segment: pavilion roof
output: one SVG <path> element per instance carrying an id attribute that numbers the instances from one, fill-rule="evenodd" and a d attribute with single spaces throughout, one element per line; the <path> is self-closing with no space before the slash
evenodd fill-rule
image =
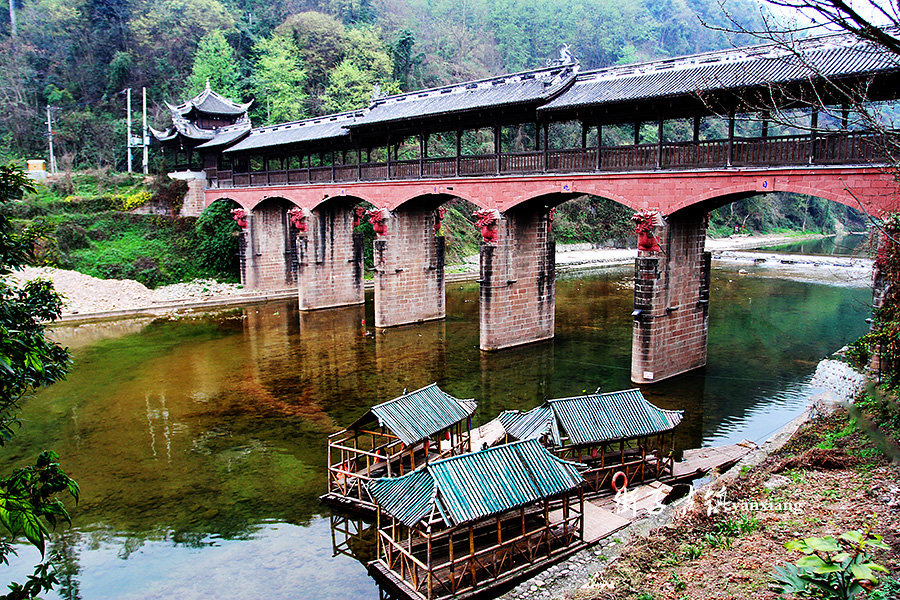
<path id="1" fill-rule="evenodd" d="M 672 411 L 659 408 L 647 401 L 639 389 L 633 389 L 600 394 L 549 400 L 544 404 L 524 413 L 519 411 L 505 411 L 498 417 L 508 434 L 517 439 L 536 439 L 548 435 L 555 446 L 561 446 L 564 433 L 572 445 L 581 445 L 629 439 L 670 431 L 682 421 L 683 411 Z"/>
<path id="2" fill-rule="evenodd" d="M 574 83 L 560 95 L 538 109 L 543 112 L 630 101 L 777 84 L 782 84 L 813 79 L 853 76 L 900 68 L 900 57 L 877 45 L 846 34 L 833 34 L 798 41 L 793 48 L 778 44 L 759 45 L 590 71 L 578 74 Z"/>
<path id="3" fill-rule="evenodd" d="M 579 471 L 584 465 L 563 460 L 553 455 L 535 440 L 527 440 L 451 457 L 425 464 L 409 474 L 400 477 L 376 479 L 368 485 L 373 498 L 385 513 L 409 526 L 413 526 L 424 520 L 432 521 L 437 515 L 449 526 L 457 526 L 556 496 L 576 488 L 584 481 Z"/>
<path id="4" fill-rule="evenodd" d="M 225 97 L 212 90 L 208 80 L 205 89 L 193 98 L 179 105 L 166 104 L 173 114 L 184 117 L 194 111 L 210 115 L 237 116 L 246 113 L 253 102 L 239 103 Z"/>
<path id="5" fill-rule="evenodd" d="M 348 428 L 357 429 L 374 420 L 400 438 L 402 442 L 408 445 L 419 442 L 469 417 L 475 412 L 477 405 L 473 399 L 459 399 L 446 393 L 434 383 L 415 391 L 408 393 L 373 407 Z"/>
<path id="6" fill-rule="evenodd" d="M 238 152 L 323 140 L 341 138 L 349 138 L 350 133 L 346 127 L 362 114 L 361 110 L 329 115 L 299 121 L 252 129 L 248 137 L 237 144 L 227 149 L 226 152 Z"/>

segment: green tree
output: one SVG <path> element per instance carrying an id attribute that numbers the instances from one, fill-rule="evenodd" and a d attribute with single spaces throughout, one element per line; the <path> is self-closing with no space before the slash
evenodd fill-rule
<path id="1" fill-rule="evenodd" d="M 299 52 L 300 59 L 307 73 L 307 88 L 310 98 L 310 112 L 317 112 L 317 100 L 327 85 L 329 72 L 343 60 L 345 51 L 345 26 L 332 16 L 313 11 L 308 11 L 290 16 L 285 22 L 276 29 L 276 33 L 288 35 L 292 37 Z"/>
<path id="2" fill-rule="evenodd" d="M 230 211 L 234 208 L 240 208 L 236 202 L 218 201 L 209 206 L 197 220 L 195 227 L 198 241 L 198 253 L 201 265 L 215 276 L 230 278 L 235 278 L 239 277 L 238 235 L 240 230 Z"/>
<path id="3" fill-rule="evenodd" d="M 305 92 L 306 74 L 300 61 L 300 53 L 292 37 L 284 33 L 276 33 L 271 37 L 260 41 L 256 47 L 258 54 L 255 65 L 253 83 L 257 108 L 266 123 L 274 123 L 298 120 L 305 116 L 305 102 L 308 96 Z"/>
<path id="4" fill-rule="evenodd" d="M 9 218 L 0 211 L 0 373 L 0 446 L 14 434 L 20 400 L 31 391 L 64 378 L 70 361 L 68 351 L 45 337 L 46 324 L 58 318 L 61 310 L 61 298 L 47 281 L 32 281 L 20 287 L 12 285 L 9 277 L 13 270 L 21 268 L 32 255 L 38 231 L 29 230 L 17 235 Z M 61 520 L 69 521 L 68 513 L 58 495 L 66 491 L 78 500 L 78 485 L 60 468 L 55 452 L 42 452 L 34 465 L 20 468 L 0 480 L 0 523 L 7 533 L 0 540 L 0 563 L 5 563 L 10 554 L 16 554 L 12 542 L 21 534 L 44 555 L 45 542 L 51 528 Z M 24 585 L 10 583 L 7 598 L 33 598 L 58 582 L 48 561 L 40 563 Z M 21 197 L 24 191 L 32 189 L 29 181 L 16 166 L 0 167 L 0 205 Z"/>
<path id="5" fill-rule="evenodd" d="M 147 0 L 141 11 L 135 11 L 138 15 L 129 22 L 135 48 L 140 54 L 148 78 L 157 78 L 170 86 L 175 85 L 179 88 L 190 72 L 196 50 L 200 42 L 206 35 L 215 30 L 228 31 L 234 26 L 234 19 L 225 6 L 217 0 Z"/>
<path id="6" fill-rule="evenodd" d="M 344 60 L 330 73 L 328 83 L 323 95 L 323 108 L 330 113 L 361 108 L 367 105 L 372 97 L 373 89 L 376 84 L 380 86 L 382 94 L 392 94 L 400 91 L 400 86 L 392 79 L 393 65 L 387 46 L 381 38 L 377 29 L 373 27 L 350 28 L 346 34 Z"/>
<path id="7" fill-rule="evenodd" d="M 328 112 L 341 112 L 365 107 L 372 100 L 373 90 L 373 82 L 370 75 L 348 60 L 343 60 L 331 73 L 329 83 L 323 96 L 323 109 Z"/>
<path id="8" fill-rule="evenodd" d="M 193 96 L 202 91 L 206 86 L 208 82 L 212 89 L 225 97 L 239 101 L 241 97 L 240 72 L 238 68 L 234 51 L 221 30 L 213 30 L 204 36 L 200 41 L 193 62 L 191 73 L 187 83 L 187 95 Z"/>

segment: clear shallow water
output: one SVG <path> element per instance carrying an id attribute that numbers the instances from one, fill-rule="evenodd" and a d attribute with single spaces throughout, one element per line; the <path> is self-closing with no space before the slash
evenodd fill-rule
<path id="1" fill-rule="evenodd" d="M 364 307 L 301 314 L 290 301 L 175 321 L 127 321 L 58 329 L 57 336 L 75 350 L 75 365 L 67 381 L 42 391 L 23 408 L 24 429 L 4 453 L 4 470 L 28 460 L 44 448 L 54 448 L 82 487 L 83 501 L 72 513 L 77 527 L 66 531 L 56 547 L 67 558 L 67 582 L 48 598 L 160 598 L 375 599 L 378 593 L 360 562 L 333 552 L 329 513 L 316 499 L 325 489 L 325 438 L 373 404 L 436 381 L 451 394 L 479 399 L 478 421 L 484 422 L 505 408 L 530 408 L 546 398 L 630 387 L 631 270 L 621 268 L 558 282 L 556 340 L 489 355 L 478 351 L 478 290 L 475 284 L 452 285 L 447 297 L 447 320 L 374 333 L 371 301 Z M 751 277 L 716 270 L 713 276 L 708 367 L 695 373 L 643 389 L 649 400 L 661 406 L 686 410 L 677 441 L 683 447 L 762 438 L 803 410 L 804 387 L 818 360 L 866 331 L 871 291 Z M 20 581 L 38 557 L 25 548 L 11 568 Z"/>
<path id="2" fill-rule="evenodd" d="M 762 248 L 760 250 L 779 253 L 836 256 L 853 256 L 868 257 L 871 253 L 868 248 L 869 235 L 865 234 L 847 234 L 839 236 L 834 236 L 782 245 Z"/>

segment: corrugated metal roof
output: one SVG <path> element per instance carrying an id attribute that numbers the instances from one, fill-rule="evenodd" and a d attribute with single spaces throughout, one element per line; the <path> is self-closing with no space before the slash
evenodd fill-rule
<path id="1" fill-rule="evenodd" d="M 305 142 L 345 137 L 349 137 L 349 132 L 345 127 L 362 114 L 362 111 L 353 111 L 288 123 L 252 129 L 248 137 L 225 151 L 228 152 L 238 152 Z"/>
<path id="2" fill-rule="evenodd" d="M 572 82 L 577 71 L 577 64 L 556 66 L 503 76 L 375 99 L 363 116 L 348 125 L 351 128 L 415 118 L 467 111 L 484 108 L 494 108 L 525 103 L 546 101 L 564 89 Z"/>
<path id="3" fill-rule="evenodd" d="M 528 440 L 452 457 L 427 464 L 402 477 L 377 479 L 369 483 L 369 492 L 385 513 L 410 526 L 417 524 L 436 510 L 448 526 L 455 526 L 480 519 L 549 498 L 576 488 L 584 482 L 579 472 L 585 465 L 565 461 L 553 455 L 535 440 Z"/>
<path id="4" fill-rule="evenodd" d="M 515 410 L 503 411 L 498 417 L 506 432 L 512 437 L 518 440 L 537 439 L 550 433 L 554 422 L 554 416 L 551 408 L 546 403 L 526 412 Z"/>
<path id="5" fill-rule="evenodd" d="M 548 400 L 549 404 L 561 429 L 567 434 L 571 443 L 577 445 L 627 439 L 659 433 L 673 429 L 682 421 L 683 411 L 673 411 L 658 408 L 646 400 L 639 389 L 630 390 L 568 398 Z"/>
<path id="6" fill-rule="evenodd" d="M 554 445 L 561 446 L 561 432 L 567 434 L 571 443 L 577 445 L 633 438 L 658 433 L 672 429 L 681 422 L 683 412 L 660 409 L 647 401 L 638 388 L 637 389 L 552 400 L 525 413 L 518 411 L 505 411 L 499 417 L 507 433 L 515 439 L 537 439 L 548 434 Z"/>
<path id="7" fill-rule="evenodd" d="M 795 51 L 776 44 L 726 50 L 652 62 L 596 70 L 579 74 L 571 87 L 538 110 L 547 111 L 625 101 L 799 81 L 813 78 L 845 76 L 900 69 L 900 57 L 877 45 L 846 35 L 828 35 L 799 42 Z"/>
<path id="8" fill-rule="evenodd" d="M 419 390 L 405 394 L 387 402 L 374 406 L 349 428 L 355 429 L 374 419 L 408 445 L 421 441 L 472 415 L 476 411 L 477 403 L 472 399 L 459 399 L 446 393 L 434 383 Z"/>

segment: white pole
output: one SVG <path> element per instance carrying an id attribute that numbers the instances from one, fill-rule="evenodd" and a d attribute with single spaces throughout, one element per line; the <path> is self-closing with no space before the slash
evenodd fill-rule
<path id="1" fill-rule="evenodd" d="M 127 88 L 126 92 L 127 102 L 126 114 L 127 132 L 127 170 L 130 174 L 133 170 L 132 157 L 132 150 L 131 152 L 132 142 L 131 101 L 131 88 Z"/>
<path id="2" fill-rule="evenodd" d="M 54 155 L 53 142 L 53 136 L 51 116 L 50 105 L 47 105 L 47 116 L 48 138 L 49 146 L 50 162 L 50 166 L 51 174 L 56 174 L 56 164 Z"/>
<path id="3" fill-rule="evenodd" d="M 142 87 L 143 118 L 142 127 L 142 142 L 143 150 L 142 159 L 143 173 L 148 175 L 148 153 L 149 139 L 147 121 L 147 110 L 146 87 Z"/>
<path id="4" fill-rule="evenodd" d="M 16 39 L 17 35 L 17 27 L 14 0 L 9 0 L 9 10 L 11 30 L 11 37 Z"/>

